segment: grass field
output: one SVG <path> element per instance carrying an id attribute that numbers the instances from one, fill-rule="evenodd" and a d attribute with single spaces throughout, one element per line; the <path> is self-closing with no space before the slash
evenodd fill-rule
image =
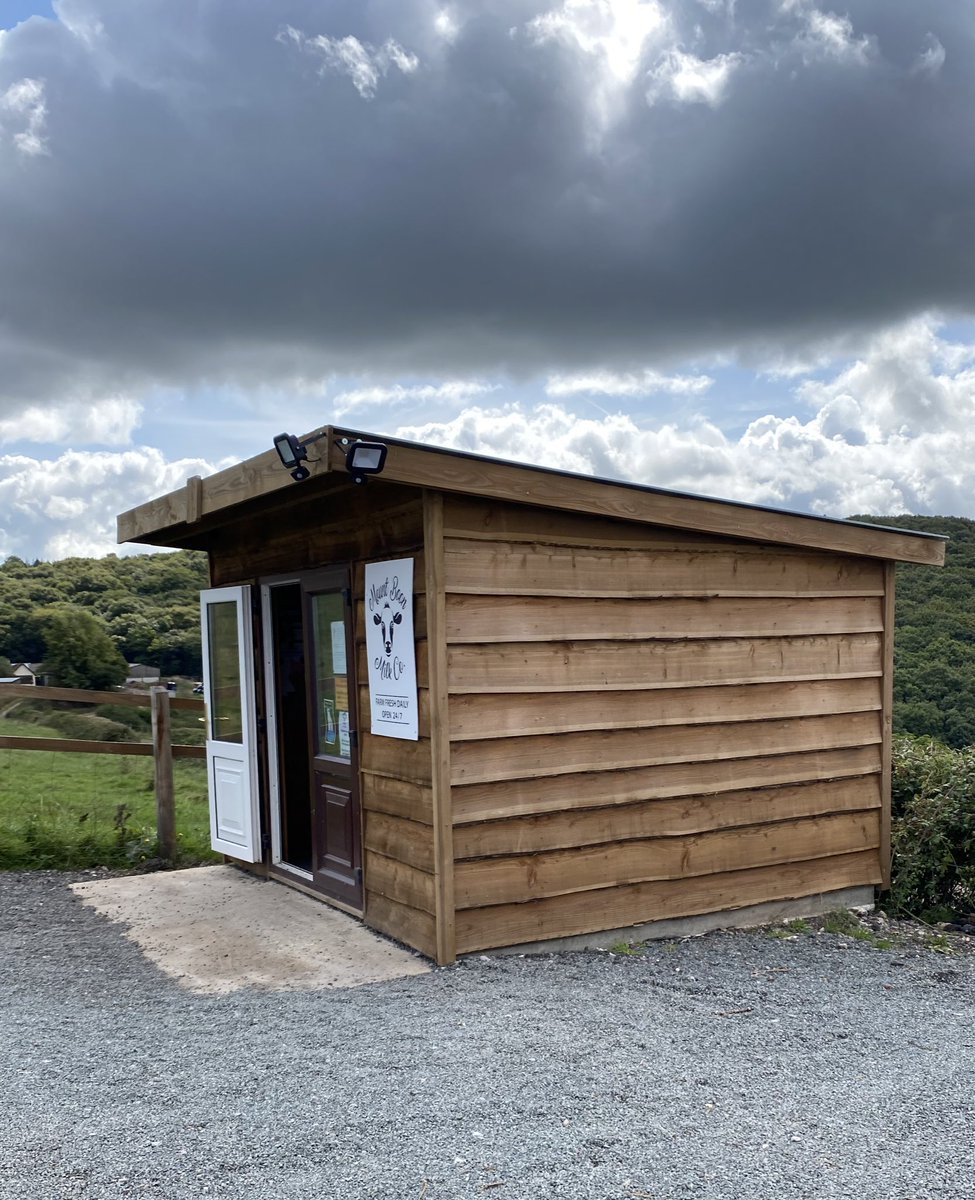
<path id="1" fill-rule="evenodd" d="M 0 749 L 0 869 L 73 869 L 98 866 L 135 867 L 155 856 L 155 803 L 152 758 Z M 177 836 L 181 863 L 217 860 L 209 849 L 209 825 L 205 762 L 195 760 L 174 761 Z M 44 726 L 6 718 L 0 721 L 0 733 L 15 736 L 64 736 Z"/>

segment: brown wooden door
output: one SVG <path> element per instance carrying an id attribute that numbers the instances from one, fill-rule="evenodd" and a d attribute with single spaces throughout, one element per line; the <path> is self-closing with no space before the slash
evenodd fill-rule
<path id="1" fill-rule="evenodd" d="M 312 819 L 312 872 L 315 885 L 325 893 L 357 909 L 363 908 L 361 822 L 358 789 L 355 668 L 349 571 L 345 568 L 335 568 L 307 577 L 302 583 L 305 611 L 306 664 L 309 693 L 309 736 Z"/>

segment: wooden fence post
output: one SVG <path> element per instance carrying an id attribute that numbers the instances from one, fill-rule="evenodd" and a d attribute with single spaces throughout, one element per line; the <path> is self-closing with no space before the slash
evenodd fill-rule
<path id="1" fill-rule="evenodd" d="M 153 687 L 151 691 L 151 705 L 157 824 L 158 853 L 161 858 L 170 862 L 174 861 L 176 849 L 174 790 L 169 692 L 166 687 Z"/>

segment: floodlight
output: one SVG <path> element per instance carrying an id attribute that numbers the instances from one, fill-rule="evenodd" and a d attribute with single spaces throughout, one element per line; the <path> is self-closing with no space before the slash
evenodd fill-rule
<path id="1" fill-rule="evenodd" d="M 307 449 L 296 436 L 288 433 L 283 433 L 274 437 L 274 447 L 284 467 L 290 470 L 293 480 L 300 481 L 308 478 L 310 474 L 309 470 L 301 464 L 307 460 Z"/>
<path id="2" fill-rule="evenodd" d="M 388 447 L 383 443 L 356 441 L 349 448 L 346 455 L 346 468 L 356 484 L 364 484 L 368 475 L 380 474 L 384 468 Z"/>

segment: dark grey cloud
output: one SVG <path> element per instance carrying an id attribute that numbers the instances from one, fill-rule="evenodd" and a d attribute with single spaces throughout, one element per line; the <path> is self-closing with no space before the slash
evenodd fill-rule
<path id="1" fill-rule="evenodd" d="M 7 409 L 31 400 L 190 381 L 253 383 L 333 372 L 571 369 L 611 362 L 619 368 L 726 350 L 755 353 L 887 322 L 926 309 L 972 312 L 975 289 L 975 10 L 964 4 L 919 5 L 915 0 L 851 0 L 834 8 L 804 0 L 661 0 L 662 21 L 629 76 L 607 76 L 604 57 L 585 49 L 559 14 L 593 28 L 613 5 L 552 0 L 435 3 L 431 0 L 141 0 L 60 0 L 61 22 L 33 20 L 4 35 L 0 50 L 0 398 Z"/>

